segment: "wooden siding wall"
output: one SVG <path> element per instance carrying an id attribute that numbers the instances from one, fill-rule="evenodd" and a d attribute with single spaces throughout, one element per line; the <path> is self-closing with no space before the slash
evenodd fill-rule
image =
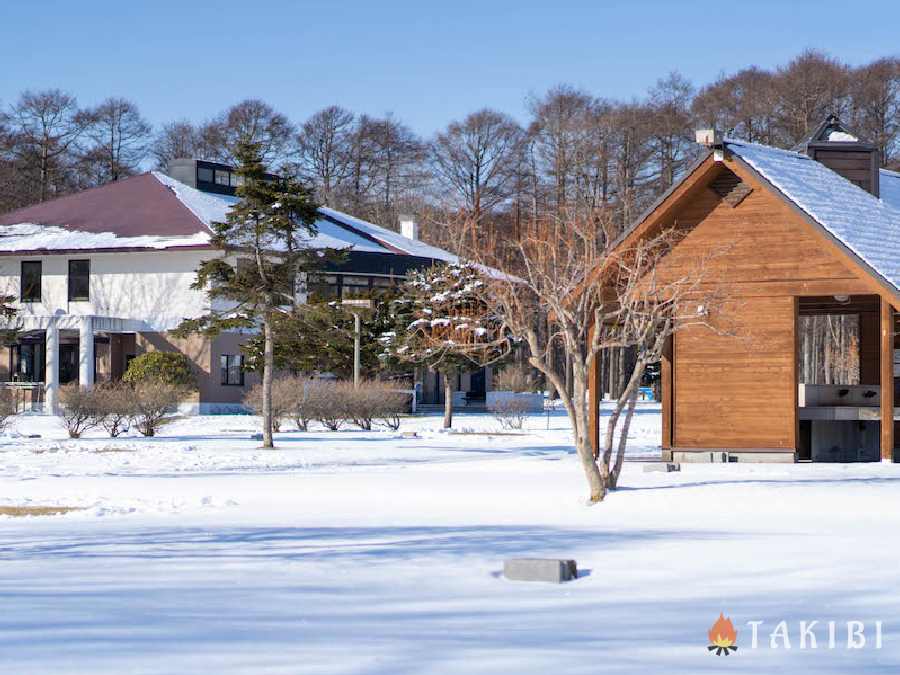
<path id="1" fill-rule="evenodd" d="M 674 215 L 674 221 L 687 234 L 661 266 L 661 273 L 684 271 L 703 251 L 717 252 L 706 277 L 720 286 L 729 299 L 716 318 L 718 333 L 696 326 L 675 335 L 673 350 L 673 393 L 669 411 L 673 448 L 795 448 L 797 440 L 796 334 L 797 296 L 870 293 L 872 289 L 831 252 L 809 223 L 739 167 L 732 167 L 755 189 L 736 208 L 725 203 L 709 188 L 699 194 Z"/>

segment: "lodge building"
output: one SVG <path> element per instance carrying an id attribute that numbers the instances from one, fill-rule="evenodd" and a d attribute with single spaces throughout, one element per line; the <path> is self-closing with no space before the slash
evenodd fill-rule
<path id="1" fill-rule="evenodd" d="M 241 345 L 249 338 L 244 331 L 225 332 L 213 339 L 198 335 L 187 338 L 174 337 L 171 332 L 183 319 L 201 316 L 211 309 L 207 293 L 191 288 L 201 261 L 223 254 L 210 245 L 211 223 L 225 220 L 228 211 L 237 200 L 238 175 L 227 165 L 195 159 L 174 160 L 164 172 L 149 172 L 0 215 L 0 294 L 13 297 L 19 331 L 15 344 L 0 346 L 0 384 L 21 390 L 30 410 L 57 410 L 59 385 L 74 381 L 84 385 L 121 378 L 132 357 L 149 350 L 179 351 L 188 356 L 198 377 L 199 391 L 189 409 L 205 413 L 240 411 L 247 388 L 257 381 L 255 373 L 244 372 Z M 346 254 L 313 279 L 308 290 L 320 300 L 354 300 L 370 297 L 404 279 L 410 270 L 456 260 L 456 256 L 418 240 L 414 220 L 404 219 L 399 233 L 323 206 L 316 222 L 316 233 L 309 246 L 342 249 Z M 442 388 L 433 373 L 423 373 L 422 403 L 437 402 Z M 483 373 L 462 375 L 457 387 L 485 386 Z"/>

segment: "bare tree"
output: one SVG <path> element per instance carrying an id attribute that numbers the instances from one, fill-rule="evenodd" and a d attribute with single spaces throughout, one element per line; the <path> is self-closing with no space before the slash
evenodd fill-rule
<path id="1" fill-rule="evenodd" d="M 774 121 L 776 94 L 774 86 L 775 76 L 770 72 L 752 66 L 727 77 L 721 77 L 714 83 L 702 88 L 693 101 L 692 109 L 699 126 L 719 129 L 731 136 L 753 142 L 768 144 L 776 142 L 774 131 Z"/>
<path id="2" fill-rule="evenodd" d="M 464 120 L 450 123 L 446 130 L 437 134 L 430 146 L 430 154 L 436 178 L 441 188 L 454 194 L 457 205 L 467 212 L 476 223 L 481 222 L 483 214 L 488 214 L 511 197 L 520 163 L 523 131 L 519 125 L 509 116 L 489 109 L 483 109 L 467 116 Z"/>
<path id="3" fill-rule="evenodd" d="M 38 201 L 44 201 L 61 187 L 55 182 L 65 178 L 65 166 L 72 158 L 76 144 L 90 123 L 90 117 L 79 108 L 76 98 L 57 89 L 39 91 L 25 91 L 11 108 L 10 115 L 14 138 L 14 151 L 20 167 L 29 175 Z"/>
<path id="4" fill-rule="evenodd" d="M 842 116 L 848 105 L 848 68 L 843 64 L 821 52 L 814 50 L 807 50 L 784 67 L 779 68 L 774 84 L 777 95 L 776 108 L 776 122 L 785 145 L 789 146 L 803 141 L 830 112 Z"/>
<path id="5" fill-rule="evenodd" d="M 114 97 L 107 99 L 87 113 L 90 120 L 86 135 L 93 142 L 85 153 L 96 165 L 101 178 L 98 182 L 115 181 L 122 177 L 135 173 L 147 152 L 147 144 L 152 128 L 150 124 L 142 117 L 136 105 L 127 99 Z"/>
<path id="6" fill-rule="evenodd" d="M 884 165 L 896 167 L 900 152 L 900 89 L 900 59 L 893 57 L 880 59 L 855 70 L 851 79 L 850 89 L 852 101 L 851 126 L 860 137 L 874 144 L 881 154 Z"/>
<path id="7" fill-rule="evenodd" d="M 638 385 L 647 365 L 659 359 L 667 337 L 676 331 L 695 324 L 706 324 L 716 297 L 703 286 L 707 257 L 701 257 L 680 268 L 677 276 L 666 278 L 657 274 L 657 265 L 679 240 L 673 230 L 636 241 L 633 245 L 613 247 L 595 213 L 567 215 L 543 220 L 516 244 L 513 254 L 503 259 L 483 257 L 481 261 L 499 271 L 485 276 L 483 298 L 493 314 L 499 318 L 512 335 L 524 341 L 529 350 L 529 362 L 556 387 L 572 425 L 576 449 L 589 484 L 591 502 L 603 501 L 608 489 L 615 488 L 621 468 Z M 589 377 L 603 349 L 630 347 L 636 352 L 636 364 L 620 397 L 616 400 L 608 423 L 602 452 L 595 456 L 591 442 Z M 554 346 L 558 341 L 571 364 L 573 385 L 570 393 L 553 363 Z M 544 309 L 552 316 L 552 331 L 543 331 L 538 319 Z M 620 419 L 624 425 L 620 431 L 617 457 L 612 461 L 613 444 Z"/>
<path id="8" fill-rule="evenodd" d="M 203 153 L 199 131 L 194 124 L 187 120 L 178 120 L 164 125 L 156 136 L 151 146 L 150 151 L 155 160 L 156 167 L 164 171 L 171 160 L 181 158 L 192 158 L 205 159 L 209 158 Z"/>
<path id="9" fill-rule="evenodd" d="M 659 80 L 649 93 L 651 143 L 657 166 L 657 189 L 660 193 L 672 186 L 686 163 L 696 153 L 697 148 L 691 137 L 692 126 L 691 107 L 693 88 L 690 82 L 677 72 L 673 71 L 665 78 Z"/>
<path id="10" fill-rule="evenodd" d="M 371 195 L 373 199 L 369 205 L 369 213 L 373 220 L 387 226 L 394 226 L 401 209 L 420 192 L 426 181 L 423 163 L 425 155 L 424 144 L 409 127 L 389 115 L 383 118 L 369 121 L 367 131 L 367 143 L 371 153 Z"/>
<path id="11" fill-rule="evenodd" d="M 246 99 L 228 109 L 202 127 L 199 132 L 201 141 L 212 155 L 210 158 L 233 164 L 236 162 L 236 152 L 239 145 L 250 143 L 258 145 L 262 154 L 263 161 L 269 166 L 273 166 L 286 159 L 287 150 L 294 135 L 294 129 L 287 117 L 276 111 L 269 104 L 257 99 Z"/>
<path id="12" fill-rule="evenodd" d="M 353 142 L 355 117 L 353 113 L 338 106 L 330 106 L 316 113 L 303 124 L 296 138 L 296 157 L 300 175 L 310 184 L 315 186 L 319 200 L 323 205 L 336 207 L 339 192 L 351 175 L 353 166 Z"/>
<path id="13" fill-rule="evenodd" d="M 567 207 L 576 171 L 575 163 L 578 156 L 584 161 L 586 145 L 591 146 L 590 136 L 594 126 L 595 99 L 587 93 L 567 85 L 559 85 L 549 90 L 543 98 L 533 99 L 529 102 L 532 118 L 529 132 L 533 140 L 535 156 L 540 173 L 552 183 L 553 208 L 559 215 Z"/>

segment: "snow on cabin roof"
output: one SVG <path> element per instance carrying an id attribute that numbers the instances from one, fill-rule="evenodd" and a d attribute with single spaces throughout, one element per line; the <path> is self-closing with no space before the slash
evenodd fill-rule
<path id="1" fill-rule="evenodd" d="M 900 210 L 900 173 L 884 169 L 880 169 L 879 190 L 881 199 L 897 210 Z"/>
<path id="2" fill-rule="evenodd" d="M 888 282 L 900 291 L 900 174 L 882 171 L 882 179 L 887 174 L 887 186 L 882 182 L 883 199 L 879 199 L 820 163 L 801 153 L 726 138 L 725 144 L 732 153 L 745 162 Z"/>

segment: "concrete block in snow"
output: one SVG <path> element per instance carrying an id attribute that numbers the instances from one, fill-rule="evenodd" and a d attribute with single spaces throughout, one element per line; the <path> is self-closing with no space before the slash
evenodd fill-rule
<path id="1" fill-rule="evenodd" d="M 559 583 L 572 580 L 577 578 L 577 566 L 574 560 L 528 558 L 513 558 L 505 561 L 503 573 L 507 579 L 521 581 L 539 581 L 555 583 Z"/>
<path id="2" fill-rule="evenodd" d="M 652 463 L 644 464 L 643 471 L 646 472 L 669 472 L 680 471 L 680 463 L 660 462 L 656 462 Z"/>

